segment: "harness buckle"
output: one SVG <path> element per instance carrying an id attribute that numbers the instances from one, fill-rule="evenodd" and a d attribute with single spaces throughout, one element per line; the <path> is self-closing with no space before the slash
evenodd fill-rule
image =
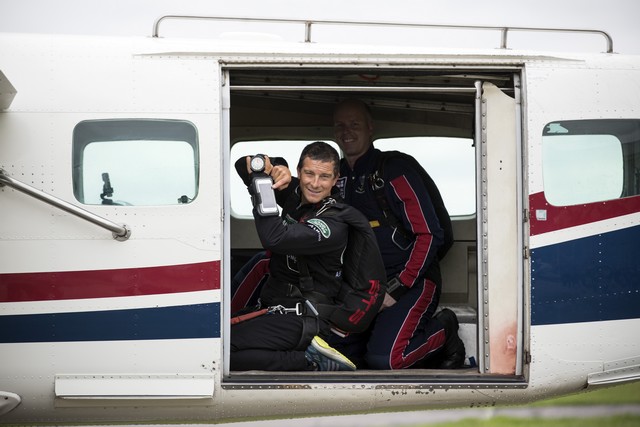
<path id="1" fill-rule="evenodd" d="M 305 300 L 305 304 L 312 313 L 317 317 L 319 316 L 319 313 L 315 307 L 309 300 Z"/>
<path id="2" fill-rule="evenodd" d="M 379 171 L 375 171 L 371 176 L 370 179 L 370 183 L 373 190 L 376 191 L 381 189 L 384 188 L 385 182 L 383 178 L 379 175 Z"/>
<path id="3" fill-rule="evenodd" d="M 299 316 L 303 314 L 302 305 L 303 304 L 299 302 L 292 308 L 288 308 L 282 305 L 278 305 L 269 307 L 267 313 L 270 314 L 278 313 L 279 314 L 293 313 Z"/>

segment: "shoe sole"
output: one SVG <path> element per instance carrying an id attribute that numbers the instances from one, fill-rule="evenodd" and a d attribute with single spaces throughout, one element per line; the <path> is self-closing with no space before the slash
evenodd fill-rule
<path id="1" fill-rule="evenodd" d="M 320 337 L 317 336 L 313 338 L 311 343 L 312 347 L 320 353 L 325 356 L 337 363 L 345 366 L 349 368 L 350 370 L 355 371 L 357 366 L 341 353 L 333 348 Z"/>

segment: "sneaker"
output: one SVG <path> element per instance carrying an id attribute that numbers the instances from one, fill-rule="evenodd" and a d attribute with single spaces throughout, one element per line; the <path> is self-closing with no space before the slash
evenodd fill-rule
<path id="1" fill-rule="evenodd" d="M 305 352 L 306 358 L 320 371 L 356 371 L 356 366 L 348 358 L 333 348 L 321 338 L 319 336 L 315 336 Z"/>
<path id="2" fill-rule="evenodd" d="M 442 369 L 454 369 L 462 367 L 466 354 L 464 344 L 458 335 L 459 323 L 456 315 L 452 310 L 445 308 L 435 315 L 435 317 L 444 325 L 446 340 L 440 352 L 440 361 L 437 368 Z"/>

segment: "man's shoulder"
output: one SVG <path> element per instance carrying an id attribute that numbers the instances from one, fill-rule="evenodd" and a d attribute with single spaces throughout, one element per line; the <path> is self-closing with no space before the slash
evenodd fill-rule
<path id="1" fill-rule="evenodd" d="M 347 203 L 335 200 L 333 203 L 326 205 L 325 209 L 318 213 L 318 216 L 333 217 L 336 221 L 344 223 L 352 227 L 355 227 L 359 229 L 364 228 L 370 229 L 369 221 L 362 212 Z"/>
<path id="2" fill-rule="evenodd" d="M 383 151 L 378 155 L 375 169 L 388 181 L 392 180 L 399 176 L 410 174 L 418 176 L 423 173 L 424 169 L 417 161 L 416 159 L 409 154 L 397 151 Z"/>
<path id="3" fill-rule="evenodd" d="M 376 158 L 377 162 L 384 162 L 385 165 L 407 165 L 412 166 L 418 163 L 416 159 L 411 155 L 407 153 L 399 151 L 393 150 L 388 151 L 378 151 Z"/>

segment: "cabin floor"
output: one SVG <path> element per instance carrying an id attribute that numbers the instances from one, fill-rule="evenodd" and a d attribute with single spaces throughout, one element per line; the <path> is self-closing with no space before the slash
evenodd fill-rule
<path id="1" fill-rule="evenodd" d="M 232 372 L 224 381 L 224 385 L 245 384 L 258 384 L 270 387 L 294 383 L 386 383 L 390 384 L 397 383 L 405 385 L 411 384 L 417 387 L 439 387 L 480 385 L 505 384 L 516 387 L 526 385 L 523 378 L 519 376 L 492 374 L 480 374 L 477 367 L 468 367 L 459 369 L 448 370 L 436 369 L 409 369 L 388 371 L 372 370 L 359 370 L 352 372 L 347 371 L 331 372 L 276 372 L 254 371 Z"/>
<path id="2" fill-rule="evenodd" d="M 488 383 L 521 383 L 523 378 L 510 375 L 481 374 L 477 365 L 477 311 L 472 307 L 456 305 L 445 305 L 440 308 L 449 308 L 456 312 L 460 325 L 458 333 L 465 345 L 466 353 L 465 366 L 459 369 L 444 370 L 440 369 L 427 369 L 379 370 L 363 369 L 352 372 L 348 371 L 330 372 L 250 371 L 233 371 L 224 381 L 228 383 L 279 383 L 302 382 L 366 382 L 415 383 L 420 386 L 424 385 L 435 386 L 451 384 Z"/>
<path id="3" fill-rule="evenodd" d="M 301 372 L 281 371 L 276 372 L 270 371 L 233 371 L 229 377 L 230 381 L 266 381 L 270 382 L 295 381 L 305 380 L 311 378 L 315 381 L 321 380 L 344 381 L 356 379 L 358 381 L 388 381 L 398 380 L 403 382 L 408 381 L 424 382 L 426 378 L 430 382 L 459 382 L 459 378 L 477 378 L 479 374 L 477 363 L 477 313 L 474 308 L 460 305 L 443 305 L 438 309 L 449 308 L 455 312 L 459 323 L 458 335 L 464 343 L 466 352 L 465 365 L 459 369 L 414 369 L 392 370 L 387 371 L 370 369 L 360 369 L 354 372 L 343 371 L 339 372 L 311 372 L 305 371 Z"/>

